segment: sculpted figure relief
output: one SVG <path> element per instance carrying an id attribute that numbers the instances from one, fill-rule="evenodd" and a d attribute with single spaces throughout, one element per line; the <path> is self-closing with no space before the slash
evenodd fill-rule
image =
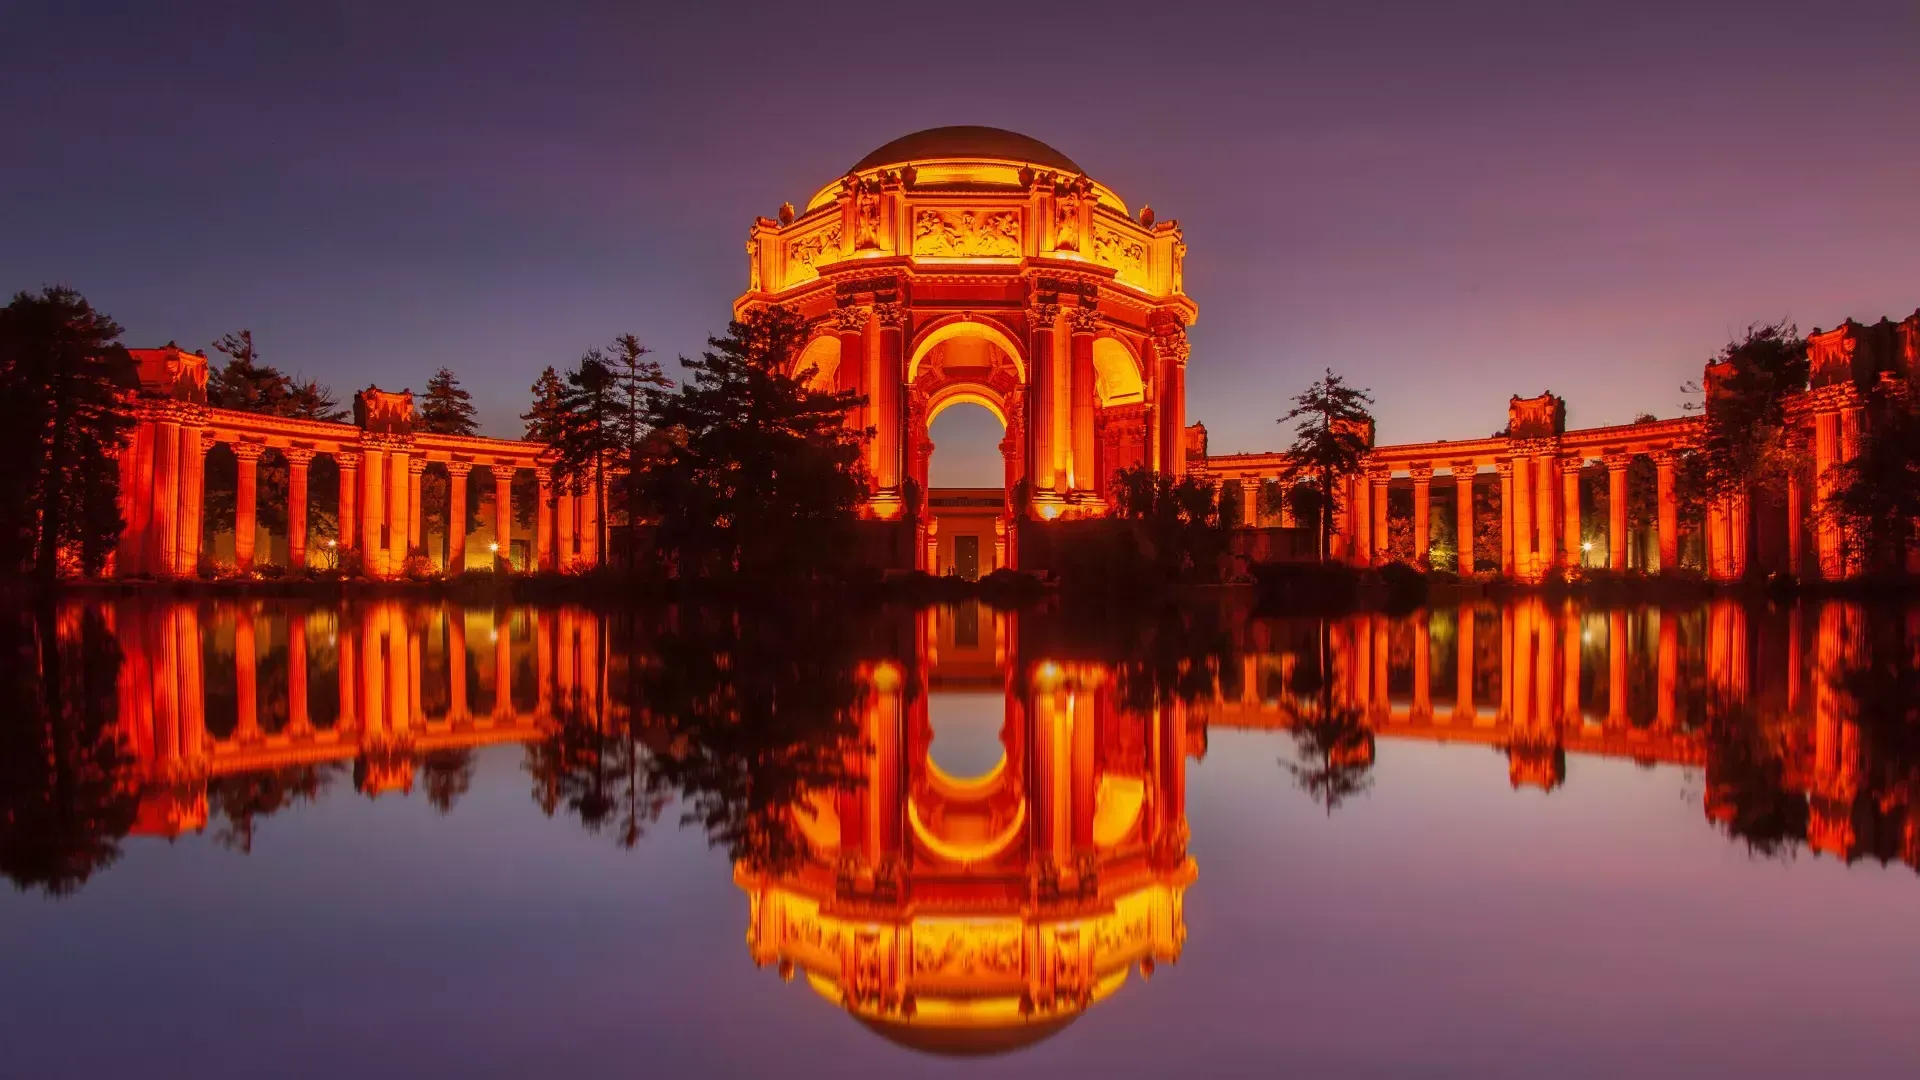
<path id="1" fill-rule="evenodd" d="M 873 250 L 879 248 L 880 212 L 880 197 L 877 183 L 862 180 L 856 175 L 850 174 L 843 182 L 843 189 L 854 199 L 854 250 Z"/>
<path id="2" fill-rule="evenodd" d="M 984 212 L 931 209 L 920 209 L 915 211 L 913 251 L 914 255 L 961 257 L 1017 257 L 1021 250 L 1019 216 L 1015 211 Z"/>
<path id="3" fill-rule="evenodd" d="M 1531 399 L 1510 398 L 1508 435 L 1512 438 L 1552 438 L 1564 432 L 1564 402 L 1550 392 Z"/>
<path id="4" fill-rule="evenodd" d="M 1145 245 L 1126 237 L 1116 230 L 1104 228 L 1095 231 L 1095 259 L 1100 263 L 1111 266 L 1123 272 L 1142 273 L 1145 267 Z"/>
<path id="5" fill-rule="evenodd" d="M 1080 222 L 1079 213 L 1082 195 L 1080 182 L 1070 181 L 1056 189 L 1055 221 L 1055 248 L 1059 250 L 1080 251 Z"/>

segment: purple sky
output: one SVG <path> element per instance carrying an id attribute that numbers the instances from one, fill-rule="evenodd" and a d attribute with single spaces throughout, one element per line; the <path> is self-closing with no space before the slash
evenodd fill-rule
<path id="1" fill-rule="evenodd" d="M 1478 437 L 1502 426 L 1508 393 L 1561 392 L 1577 426 L 1672 414 L 1707 356 L 1749 321 L 1791 317 L 1803 328 L 1912 312 L 1920 300 L 1920 11 L 1911 0 L 1854 4 L 1461 5 L 1413 4 L 911 6 L 603 4 L 559 14 L 480 14 L 493 5 L 13 2 L 1 18 L 0 288 L 70 282 L 126 325 L 128 343 L 204 347 L 222 331 L 250 326 L 267 359 L 351 391 L 368 383 L 419 388 L 436 365 L 451 365 L 477 396 L 488 433 L 511 436 L 537 370 L 631 330 L 667 358 L 698 349 L 746 282 L 742 244 L 751 218 L 808 195 L 879 143 L 929 125 L 985 122 L 1050 141 L 1130 201 L 1182 221 L 1191 250 L 1186 281 L 1198 304 L 1188 416 L 1208 423 L 1216 452 L 1278 448 L 1286 399 L 1326 365 L 1375 390 L 1382 440 Z M 989 435 L 965 450 L 998 477 Z"/>

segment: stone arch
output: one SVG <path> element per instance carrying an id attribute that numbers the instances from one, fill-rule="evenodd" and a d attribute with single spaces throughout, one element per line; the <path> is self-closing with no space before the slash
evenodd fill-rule
<path id="1" fill-rule="evenodd" d="M 1007 355 L 1013 364 L 1019 383 L 1024 385 L 1028 378 L 1024 351 L 1004 327 L 994 321 L 977 318 L 969 314 L 955 314 L 933 320 L 916 335 L 906 373 L 906 382 L 911 385 L 918 376 L 921 363 L 936 346 L 952 338 L 973 336 L 985 338 Z"/>
<path id="2" fill-rule="evenodd" d="M 1145 398 L 1145 383 L 1138 358 L 1133 349 L 1118 335 L 1103 332 L 1093 342 L 1093 359 L 1096 393 L 1101 407 L 1142 402 Z"/>
<path id="3" fill-rule="evenodd" d="M 935 391 L 929 396 L 926 412 L 926 424 L 929 429 L 940 413 L 955 404 L 970 403 L 982 406 L 989 412 L 1005 427 L 1009 421 L 1003 397 L 989 386 L 981 383 L 967 381 L 948 384 Z"/>
<path id="4" fill-rule="evenodd" d="M 794 362 L 793 372 L 796 378 L 812 366 L 818 370 L 808 384 L 815 389 L 831 390 L 836 388 L 842 356 L 841 339 L 835 333 L 823 332 L 812 338 L 804 347 Z"/>

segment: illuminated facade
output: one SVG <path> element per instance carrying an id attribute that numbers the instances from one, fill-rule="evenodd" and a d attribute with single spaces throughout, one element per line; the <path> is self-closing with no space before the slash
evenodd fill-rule
<path id="1" fill-rule="evenodd" d="M 1335 527 L 1335 558 L 1361 566 L 1389 561 L 1389 488 L 1411 488 L 1411 558 L 1424 566 L 1430 548 L 1432 499 L 1451 499 L 1454 520 L 1468 523 L 1454 549 L 1472 551 L 1474 486 L 1498 487 L 1501 574 L 1534 583 L 1557 571 L 1580 566 L 1628 568 L 1629 470 L 1636 458 L 1649 457 L 1655 465 L 1657 554 L 1635 565 L 1652 571 L 1679 566 L 1681 528 L 1674 473 L 1680 456 L 1698 445 L 1703 421 L 1694 417 L 1568 431 L 1564 399 L 1547 394 L 1510 400 L 1505 433 L 1490 438 L 1370 447 L 1360 474 L 1346 479 Z M 1810 387 L 1789 401 L 1788 422 L 1810 461 L 1779 490 L 1758 490 L 1711 502 L 1704 510 L 1705 570 L 1714 581 L 1736 581 L 1758 568 L 1835 581 L 1858 575 L 1865 567 L 1840 526 L 1822 513 L 1828 496 L 1827 469 L 1858 456 L 1862 431 L 1871 425 L 1866 398 L 1876 384 L 1892 390 L 1892 400 L 1907 399 L 1906 387 L 1920 376 L 1920 315 L 1920 310 L 1897 324 L 1886 318 L 1869 327 L 1850 321 L 1835 330 L 1809 334 Z M 1232 482 L 1240 493 L 1242 523 L 1262 522 L 1258 493 L 1285 473 L 1286 453 L 1205 456 L 1199 469 L 1222 490 Z M 1587 539 L 1580 487 L 1583 476 L 1605 470 L 1608 514 L 1598 542 Z M 1709 410 L 1721 370 L 1709 364 L 1704 376 Z M 1282 528 L 1294 524 L 1284 512 L 1267 516 Z"/>
<path id="2" fill-rule="evenodd" d="M 910 491 L 927 492 L 930 423 L 946 408 L 964 402 L 984 406 L 1003 424 L 1007 522 L 1018 512 L 1012 494 L 1024 482 L 1033 516 L 1047 518 L 1104 514 L 1112 472 L 1135 463 L 1182 473 L 1187 328 L 1198 314 L 1183 285 L 1184 241 L 1178 223 L 1129 206 L 1062 153 L 1026 136 L 991 128 L 951 127 L 917 132 L 878 148 L 796 208 L 754 222 L 748 241 L 748 286 L 735 311 L 773 304 L 790 306 L 810 321 L 814 335 L 796 364 L 827 386 L 859 392 L 868 402 L 853 422 L 874 432 L 867 459 L 872 517 L 899 518 Z M 927 539 L 915 537 L 916 562 L 929 569 L 946 569 L 927 562 Z M 938 535 L 938 510 L 921 521 Z"/>
<path id="3" fill-rule="evenodd" d="M 448 506 L 466 507 L 469 480 L 494 484 L 493 551 L 468 551 L 466 514 L 448 514 L 438 523 L 445 538 L 444 567 L 456 572 L 513 555 L 512 478 L 523 469 L 532 473 L 538 485 L 534 532 L 519 565 L 555 569 L 596 561 L 602 509 L 591 492 L 576 496 L 553 486 L 542 444 L 414 431 L 413 395 L 369 388 L 355 394 L 353 424 L 305 420 L 215 408 L 206 405 L 207 358 L 172 347 L 131 350 L 141 381 L 133 400 L 138 422 L 120 461 L 121 537 L 113 563 L 118 577 L 193 577 L 205 558 L 207 454 L 223 444 L 234 456 L 237 468 L 233 565 L 244 572 L 256 564 L 259 467 L 266 454 L 284 459 L 289 473 L 285 565 L 331 567 L 343 559 L 357 559 L 365 575 L 384 578 L 400 576 L 410 554 L 428 557 L 425 539 L 430 525 L 423 510 L 423 478 L 429 469 L 444 471 L 449 483 Z M 337 534 L 321 538 L 310 530 L 309 467 L 324 454 L 338 465 Z"/>

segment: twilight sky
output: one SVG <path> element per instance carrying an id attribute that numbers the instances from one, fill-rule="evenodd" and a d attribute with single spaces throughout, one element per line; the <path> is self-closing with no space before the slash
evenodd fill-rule
<path id="1" fill-rule="evenodd" d="M 761 5 L 727 4 L 93 3 L 9 1 L 0 7 L 0 289 L 70 282 L 127 327 L 127 342 L 204 348 L 223 331 L 249 326 L 269 361 L 328 381 L 344 400 L 365 384 L 417 388 L 444 362 L 475 392 L 488 433 L 513 437 L 534 374 L 629 330 L 667 358 L 698 349 L 745 285 L 743 242 L 752 217 L 805 198 L 875 146 L 920 127 L 976 122 L 1023 131 L 1057 146 L 1130 202 L 1182 221 L 1190 248 L 1186 285 L 1202 309 L 1192 333 L 1189 420 L 1205 420 L 1216 452 L 1278 448 L 1286 399 L 1327 365 L 1374 390 L 1382 441 L 1480 437 L 1502 426 L 1507 394 L 1562 393 L 1576 426 L 1677 412 L 1679 388 L 1730 335 L 1752 321 L 1790 317 L 1804 329 L 1913 311 L 1920 294 L 1920 3 L 1540 4 Z M 968 448 L 997 482 L 990 436 Z"/>

